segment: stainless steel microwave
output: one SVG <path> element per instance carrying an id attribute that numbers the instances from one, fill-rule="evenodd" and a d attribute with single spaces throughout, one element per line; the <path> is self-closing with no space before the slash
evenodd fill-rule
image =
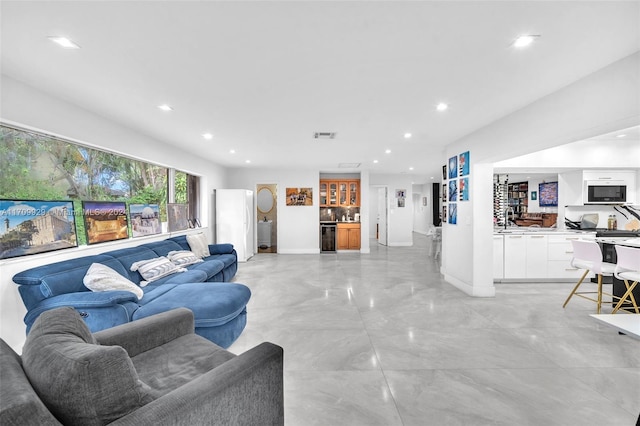
<path id="1" fill-rule="evenodd" d="M 586 181 L 586 187 L 587 203 L 592 204 L 611 204 L 626 203 L 627 199 L 627 186 L 625 182 L 621 181 Z"/>

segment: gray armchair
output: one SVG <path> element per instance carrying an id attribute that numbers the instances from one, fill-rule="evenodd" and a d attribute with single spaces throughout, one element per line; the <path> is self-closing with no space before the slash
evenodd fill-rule
<path id="1" fill-rule="evenodd" d="M 283 396 L 283 351 L 281 347 L 265 342 L 237 356 L 195 334 L 193 314 L 189 309 L 177 309 L 91 334 L 79 314 L 73 308 L 66 307 L 43 312 L 28 335 L 21 358 L 5 342 L 0 340 L 0 425 L 58 425 L 62 424 L 111 425 L 282 425 L 284 421 Z"/>

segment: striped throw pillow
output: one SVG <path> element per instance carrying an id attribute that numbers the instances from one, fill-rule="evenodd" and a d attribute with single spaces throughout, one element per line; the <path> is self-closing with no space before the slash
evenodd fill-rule
<path id="1" fill-rule="evenodd" d="M 167 257 L 157 257 L 159 258 L 150 259 L 136 262 L 131 265 L 131 271 L 138 271 L 145 281 L 140 281 L 140 286 L 144 287 L 148 284 L 159 279 L 178 272 L 183 272 L 187 270 L 174 264 Z"/>
<path id="2" fill-rule="evenodd" d="M 173 263 L 178 266 L 184 267 L 185 266 L 190 265 L 195 263 L 204 262 L 202 259 L 197 256 L 192 252 L 187 250 L 181 250 L 179 251 L 170 251 L 167 255 L 168 259 Z"/>

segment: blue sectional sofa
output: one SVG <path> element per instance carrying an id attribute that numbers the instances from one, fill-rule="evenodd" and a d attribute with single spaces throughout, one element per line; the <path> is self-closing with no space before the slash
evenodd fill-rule
<path id="1" fill-rule="evenodd" d="M 196 333 L 225 348 L 235 341 L 246 325 L 246 306 L 251 296 L 249 288 L 242 284 L 229 282 L 235 275 L 237 270 L 237 256 L 232 244 L 209 244 L 210 256 L 197 263 L 186 267 L 187 271 L 175 273 L 152 282 L 142 288 L 144 294 L 140 301 L 133 292 L 118 290 L 95 292 L 85 287 L 83 280 L 92 263 L 99 263 L 107 266 L 137 285 L 144 281 L 139 272 L 130 270 L 135 262 L 167 256 L 170 251 L 191 250 L 185 235 L 168 239 L 110 251 L 97 255 L 86 256 L 41 266 L 20 272 L 13 277 L 13 281 L 19 285 L 19 292 L 28 312 L 24 319 L 28 332 L 36 319 L 42 312 L 62 306 L 70 306 L 78 310 L 91 331 L 95 332 L 180 307 L 185 307 L 194 312 Z"/>

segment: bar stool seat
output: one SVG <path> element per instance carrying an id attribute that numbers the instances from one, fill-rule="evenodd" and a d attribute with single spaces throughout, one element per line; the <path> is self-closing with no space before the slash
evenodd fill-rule
<path id="1" fill-rule="evenodd" d="M 619 310 L 630 312 L 632 308 L 635 314 L 639 314 L 640 312 L 633 294 L 634 289 L 640 280 L 640 249 L 625 246 L 615 245 L 617 260 L 616 266 L 614 272 L 615 277 L 624 281 L 626 287 L 626 291 L 614 308 L 612 313 L 616 313 Z"/>
<path id="2" fill-rule="evenodd" d="M 572 240 L 573 254 L 571 265 L 578 269 L 585 269 L 584 273 L 569 295 L 563 305 L 563 309 L 574 295 L 597 303 L 597 314 L 600 314 L 603 301 L 603 295 L 611 298 L 613 304 L 614 294 L 602 292 L 602 282 L 603 276 L 613 276 L 616 265 L 608 262 L 604 262 L 602 252 L 598 243 L 594 241 L 582 240 Z M 596 291 L 578 291 L 584 280 L 590 272 L 596 274 L 597 278 L 597 287 Z M 595 295 L 595 298 L 587 295 Z"/>

